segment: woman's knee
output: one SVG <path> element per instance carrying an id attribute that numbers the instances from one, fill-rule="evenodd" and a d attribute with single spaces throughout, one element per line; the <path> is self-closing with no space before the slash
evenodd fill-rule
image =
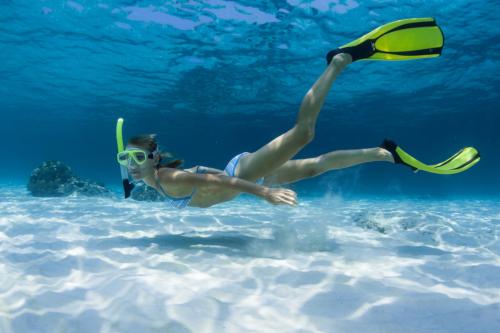
<path id="1" fill-rule="evenodd" d="M 320 175 L 326 171 L 325 166 L 321 157 L 317 157 L 315 158 L 311 158 L 309 163 L 308 164 L 305 168 L 305 174 L 308 178 L 313 177 Z"/>
<path id="2" fill-rule="evenodd" d="M 297 124 L 294 129 L 295 130 L 295 134 L 299 141 L 304 145 L 309 143 L 314 139 L 315 133 L 315 129 L 313 125 L 305 124 Z"/>

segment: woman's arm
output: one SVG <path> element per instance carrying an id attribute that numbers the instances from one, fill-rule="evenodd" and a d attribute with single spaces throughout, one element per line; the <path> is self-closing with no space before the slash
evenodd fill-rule
<path id="1" fill-rule="evenodd" d="M 166 170 L 159 173 L 160 180 L 167 182 L 175 182 L 175 184 L 197 187 L 208 186 L 217 186 L 221 188 L 228 189 L 251 194 L 262 198 L 273 204 L 288 204 L 293 205 L 297 204 L 296 193 L 292 190 L 280 188 L 276 189 L 258 185 L 240 178 L 227 176 L 222 174 L 195 174 L 179 170 Z"/>
<path id="2" fill-rule="evenodd" d="M 184 170 L 187 171 L 194 173 L 216 174 L 219 174 L 224 173 L 224 170 L 222 170 L 214 168 L 198 165 Z"/>
<path id="3" fill-rule="evenodd" d="M 204 166 L 197 166 L 199 173 L 214 174 L 219 174 L 224 173 L 224 170 L 216 169 L 217 168 L 212 168 Z"/>

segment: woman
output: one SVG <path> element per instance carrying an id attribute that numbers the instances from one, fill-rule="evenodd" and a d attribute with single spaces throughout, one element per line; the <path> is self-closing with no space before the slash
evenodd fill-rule
<path id="1" fill-rule="evenodd" d="M 262 198 L 273 204 L 297 205 L 297 196 L 293 190 L 281 188 L 272 188 L 268 186 L 292 183 L 299 180 L 316 176 L 330 170 L 343 168 L 362 163 L 377 161 L 395 162 L 391 152 L 381 147 L 365 149 L 335 151 L 312 158 L 291 160 L 301 149 L 313 139 L 317 118 L 332 83 L 343 69 L 352 62 L 351 54 L 341 53 L 334 56 L 326 69 L 304 97 L 294 126 L 253 153 L 244 152 L 236 156 L 229 162 L 224 171 L 200 166 L 189 169 L 176 169 L 181 161 L 175 161 L 165 166 L 160 164 L 161 156 L 154 136 L 142 136 L 133 138 L 127 142 L 127 150 L 119 154 L 119 162 L 126 165 L 134 180 L 143 180 L 148 186 L 152 187 L 165 196 L 175 207 L 182 208 L 186 206 L 207 207 L 233 199 L 242 192 L 248 193 Z"/>

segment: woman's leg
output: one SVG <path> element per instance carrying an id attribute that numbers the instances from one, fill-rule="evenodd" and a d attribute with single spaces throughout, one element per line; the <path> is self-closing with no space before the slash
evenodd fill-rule
<path id="1" fill-rule="evenodd" d="M 254 152 L 246 155 L 241 158 L 235 170 L 235 176 L 252 181 L 271 173 L 290 159 L 295 155 L 308 143 L 313 139 L 315 130 L 316 120 L 329 90 L 335 79 L 339 74 L 351 60 L 350 54 L 338 54 L 307 93 L 303 99 L 296 122 L 295 126 Z"/>
<path id="2" fill-rule="evenodd" d="M 264 178 L 264 185 L 274 185 L 292 183 L 302 179 L 314 177 L 330 170 L 346 168 L 355 165 L 369 162 L 380 161 L 394 162 L 393 158 L 390 152 L 380 147 L 372 148 L 348 150 L 340 150 L 334 151 L 312 158 L 292 160 L 288 161 L 273 172 Z"/>

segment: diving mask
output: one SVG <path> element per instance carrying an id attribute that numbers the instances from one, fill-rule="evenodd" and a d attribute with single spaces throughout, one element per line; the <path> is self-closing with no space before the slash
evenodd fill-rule
<path id="1" fill-rule="evenodd" d="M 119 164 L 127 167 L 132 159 L 137 165 L 141 165 L 145 163 L 148 158 L 153 159 L 158 151 L 157 149 L 151 153 L 139 148 L 134 148 L 125 150 L 117 154 L 117 160 Z"/>

